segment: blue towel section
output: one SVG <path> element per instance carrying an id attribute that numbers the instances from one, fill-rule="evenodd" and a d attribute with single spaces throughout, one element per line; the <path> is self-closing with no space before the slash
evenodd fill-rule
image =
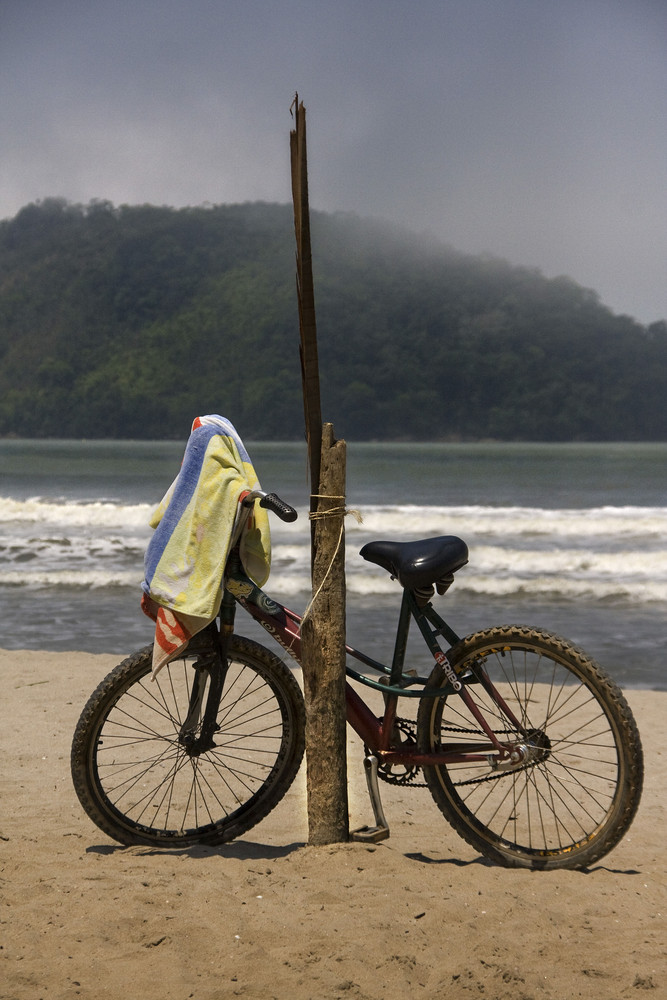
<path id="1" fill-rule="evenodd" d="M 155 532 L 145 554 L 145 579 L 142 585 L 145 595 L 157 605 L 178 614 L 197 617 L 202 620 L 201 628 L 217 613 L 222 593 L 221 583 L 239 498 L 244 492 L 260 486 L 249 456 L 233 425 L 223 417 L 214 414 L 196 418 L 185 452 L 180 472 L 151 519 Z M 267 512 L 257 506 L 252 522 L 246 527 L 240 543 L 241 558 L 247 574 L 261 586 L 268 576 L 270 565 L 270 539 Z"/>
<path id="2" fill-rule="evenodd" d="M 222 433 L 232 438 L 244 460 L 250 463 L 248 454 L 232 424 L 223 417 L 212 415 L 218 423 L 204 423 L 200 421 L 210 418 L 199 418 L 194 422 L 192 431 L 187 444 L 180 472 L 150 521 L 153 526 L 157 522 L 154 535 L 145 554 L 145 581 L 143 587 L 146 592 L 151 592 L 148 582 L 153 579 L 156 568 L 180 521 L 192 500 L 201 478 L 203 466 L 209 444 L 212 438 Z"/>

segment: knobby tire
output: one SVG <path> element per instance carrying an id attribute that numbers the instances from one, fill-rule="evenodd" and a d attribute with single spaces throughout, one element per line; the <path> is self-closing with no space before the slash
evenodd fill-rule
<path id="1" fill-rule="evenodd" d="M 481 854 L 501 866 L 537 869 L 586 868 L 607 854 L 624 837 L 636 812 L 642 789 L 643 755 L 636 723 L 621 691 L 585 653 L 567 641 L 542 630 L 521 626 L 501 626 L 469 635 L 449 651 L 448 658 L 501 741 L 514 741 L 528 748 L 528 758 L 514 768 L 497 769 L 487 760 L 424 767 L 424 776 L 434 800 L 454 829 Z M 418 742 L 423 752 L 437 751 L 442 745 L 485 740 L 492 754 L 490 743 L 464 702 L 450 687 L 442 696 L 421 698 L 418 713 Z M 484 672 L 496 686 L 524 730 L 519 732 L 485 689 L 481 679 Z M 447 681 L 443 667 L 435 666 L 427 686 L 445 688 Z"/>
<path id="2" fill-rule="evenodd" d="M 73 737 L 71 764 L 74 787 L 86 813 L 99 828 L 119 843 L 174 847 L 221 844 L 241 835 L 265 817 L 283 797 L 298 771 L 304 751 L 305 720 L 302 693 L 292 673 L 276 655 L 251 640 L 234 635 L 230 648 L 229 663 L 214 734 L 215 746 L 196 755 L 189 754 L 178 736 L 187 714 L 198 658 L 186 655 L 164 666 L 154 682 L 150 680 L 152 649 L 150 645 L 124 660 L 102 681 L 85 706 Z"/>

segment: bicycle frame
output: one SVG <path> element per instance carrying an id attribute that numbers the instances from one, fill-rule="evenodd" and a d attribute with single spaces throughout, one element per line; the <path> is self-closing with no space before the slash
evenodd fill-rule
<path id="1" fill-rule="evenodd" d="M 453 645 L 459 638 L 430 604 L 420 608 L 412 592 L 404 589 L 391 667 L 386 665 L 347 645 L 345 650 L 349 656 L 384 675 L 378 681 L 346 665 L 346 673 L 351 679 L 382 692 L 385 704 L 383 716 L 378 718 L 350 684 L 346 681 L 346 701 L 347 721 L 372 753 L 384 763 L 417 766 L 488 760 L 496 767 L 510 758 L 514 745 L 500 742 L 467 688 L 468 683 L 481 684 L 519 733 L 526 731 L 491 682 L 481 663 L 474 671 L 466 669 L 466 676 L 457 675 L 436 639 L 440 635 Z M 455 694 L 462 698 L 488 738 L 488 742 L 444 744 L 434 753 L 421 752 L 414 741 L 403 741 L 399 747 L 392 746 L 398 697 L 438 697 Z M 300 616 L 272 599 L 243 572 L 238 555 L 233 552 L 228 564 L 220 613 L 221 635 L 229 635 L 233 632 L 236 602 L 240 605 L 301 665 Z M 426 678 L 418 676 L 414 671 L 403 672 L 410 624 L 414 618 L 436 662 L 442 665 L 448 678 L 446 687 L 428 688 Z M 421 690 L 407 690 L 418 685 Z"/>

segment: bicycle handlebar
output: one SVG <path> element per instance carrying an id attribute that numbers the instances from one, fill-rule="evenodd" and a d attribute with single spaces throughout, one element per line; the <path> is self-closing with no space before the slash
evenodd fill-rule
<path id="1" fill-rule="evenodd" d="M 244 498 L 242 502 L 244 506 L 250 506 L 258 499 L 260 506 L 273 512 L 284 522 L 292 522 L 296 520 L 298 516 L 297 511 L 274 493 L 267 494 L 262 491 L 257 490 L 251 492 Z"/>
<path id="2" fill-rule="evenodd" d="M 292 522 L 296 520 L 298 516 L 297 511 L 274 493 L 271 493 L 264 496 L 259 502 L 260 506 L 270 510 L 278 516 L 283 522 Z"/>

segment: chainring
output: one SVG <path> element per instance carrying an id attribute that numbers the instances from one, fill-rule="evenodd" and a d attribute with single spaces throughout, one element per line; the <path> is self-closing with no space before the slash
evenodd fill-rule
<path id="1" fill-rule="evenodd" d="M 378 766 L 378 777 L 389 784 L 400 786 L 426 787 L 424 783 L 417 783 L 417 778 L 421 770 L 418 765 L 411 766 L 379 761 Z M 397 741 L 399 746 L 405 742 L 416 744 L 416 724 L 408 719 L 396 718 L 394 724 L 393 741 Z M 365 752 L 367 756 L 370 751 L 365 746 Z"/>

